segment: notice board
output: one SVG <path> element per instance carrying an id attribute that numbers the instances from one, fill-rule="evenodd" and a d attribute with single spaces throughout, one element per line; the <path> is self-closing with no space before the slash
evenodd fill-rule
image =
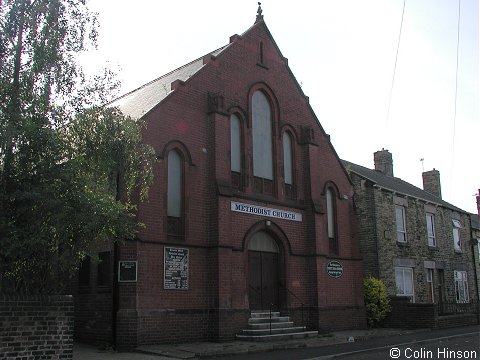
<path id="1" fill-rule="evenodd" d="M 189 269 L 189 250 L 184 248 L 168 247 L 164 247 L 164 289 L 184 290 L 188 290 L 189 285 L 188 281 Z"/>
<path id="2" fill-rule="evenodd" d="M 137 261 L 119 261 L 118 272 L 118 281 L 121 282 L 136 282 L 137 280 Z"/>

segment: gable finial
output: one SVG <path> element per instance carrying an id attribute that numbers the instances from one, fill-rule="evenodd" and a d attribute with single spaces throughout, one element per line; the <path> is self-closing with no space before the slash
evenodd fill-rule
<path id="1" fill-rule="evenodd" d="M 258 2 L 258 7 L 257 11 L 256 22 L 264 20 L 263 19 L 262 11 L 263 13 L 263 11 L 261 7 L 261 2 Z"/>

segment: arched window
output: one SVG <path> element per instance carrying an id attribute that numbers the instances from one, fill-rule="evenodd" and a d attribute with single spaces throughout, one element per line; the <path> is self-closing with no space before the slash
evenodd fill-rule
<path id="1" fill-rule="evenodd" d="M 291 135 L 286 131 L 283 135 L 283 153 L 284 169 L 284 173 L 285 193 L 286 197 L 291 198 L 293 197 L 293 156 L 292 139 Z"/>
<path id="2" fill-rule="evenodd" d="M 248 250 L 253 251 L 257 251 L 275 253 L 279 253 L 279 248 L 273 237 L 267 233 L 263 231 L 259 231 L 253 235 L 249 242 L 248 246 Z"/>
<path id="3" fill-rule="evenodd" d="M 231 150 L 230 148 L 231 157 L 232 186 L 236 188 L 240 188 L 241 171 L 242 167 L 241 154 L 242 135 L 241 128 L 241 124 L 240 120 L 238 116 L 233 113 L 230 117 L 230 140 Z"/>
<path id="4" fill-rule="evenodd" d="M 261 91 L 256 91 L 252 97 L 252 122 L 253 144 L 253 174 L 256 179 L 254 185 L 255 191 L 269 194 L 273 194 L 273 155 L 272 132 L 272 114 L 269 101 Z"/>
<path id="5" fill-rule="evenodd" d="M 327 188 L 326 192 L 327 208 L 327 227 L 329 242 L 329 252 L 334 254 L 338 254 L 338 243 L 337 239 L 336 218 L 336 208 L 335 193 L 331 188 Z"/>
<path id="6" fill-rule="evenodd" d="M 169 237 L 182 237 L 184 232 L 183 223 L 183 197 L 184 193 L 183 186 L 183 165 L 182 167 L 183 159 L 177 150 L 171 150 L 168 155 L 167 195 L 167 233 Z"/>

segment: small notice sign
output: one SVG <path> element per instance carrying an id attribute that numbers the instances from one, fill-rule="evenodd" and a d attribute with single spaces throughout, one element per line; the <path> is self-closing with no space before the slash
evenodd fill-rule
<path id="1" fill-rule="evenodd" d="M 137 261 L 119 261 L 118 274 L 118 282 L 137 282 Z"/>
<path id="2" fill-rule="evenodd" d="M 189 265 L 189 250 L 184 248 L 166 247 L 164 249 L 164 289 L 188 290 L 189 284 L 188 285 Z"/>
<path id="3" fill-rule="evenodd" d="M 334 278 L 338 278 L 342 276 L 343 272 L 343 266 L 340 262 L 336 261 L 331 261 L 327 264 L 326 268 L 327 274 Z"/>

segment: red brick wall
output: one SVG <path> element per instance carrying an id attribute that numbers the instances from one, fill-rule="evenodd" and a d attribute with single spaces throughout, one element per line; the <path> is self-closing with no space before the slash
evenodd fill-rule
<path id="1" fill-rule="evenodd" d="M 22 359 L 30 360 L 37 359 L 73 359 L 73 296 L 34 296 L 12 295 L 0 295 L 0 353 L 3 359 L 7 360 Z"/>
<path id="2" fill-rule="evenodd" d="M 138 261 L 138 283 L 120 285 L 119 340 L 142 343 L 182 341 L 187 339 L 230 338 L 248 323 L 248 240 L 255 230 L 263 229 L 272 233 L 279 242 L 281 263 L 280 281 L 308 307 L 325 309 L 339 306 L 350 311 L 339 311 L 329 320 L 320 316 L 314 327 L 336 326 L 343 321 L 343 327 L 364 327 L 363 296 L 361 285 L 362 269 L 353 219 L 352 186 L 329 140 L 308 104 L 308 100 L 288 68 L 286 61 L 277 50 L 264 25 L 258 24 L 241 37 L 237 37 L 230 46 L 171 94 L 146 116 L 148 128 L 143 137 L 160 154 L 177 145 L 185 156 L 185 241 L 170 242 L 165 235 L 165 218 L 167 183 L 166 158 L 161 158 L 155 169 L 155 181 L 150 191 L 149 200 L 139 205 L 138 217 L 145 225 L 136 242 L 122 246 L 120 260 L 133 259 Z M 263 89 L 270 97 L 274 121 L 274 146 L 275 192 L 274 197 L 256 194 L 253 189 L 250 99 L 255 89 Z M 163 285 L 163 253 L 165 245 L 189 248 L 189 290 L 164 290 Z M 245 187 L 240 191 L 230 187 L 230 135 L 228 114 L 233 108 L 243 114 L 244 164 Z M 339 254 L 329 257 L 324 192 L 327 181 L 338 189 L 337 219 Z M 294 135 L 294 176 L 297 196 L 295 200 L 285 198 L 283 186 L 282 132 L 286 126 Z M 231 200 L 302 213 L 303 221 L 299 222 L 235 213 L 230 210 Z M 332 279 L 326 273 L 325 264 L 333 258 L 342 262 L 345 271 L 340 279 Z M 223 97 L 224 108 L 210 114 L 207 101 L 209 93 L 215 93 Z M 265 67 L 257 65 L 259 40 L 264 44 Z M 282 301 L 286 307 L 298 307 L 296 297 L 284 295 Z M 314 138 L 305 139 L 305 128 L 313 129 Z"/>
<path id="3" fill-rule="evenodd" d="M 91 290 L 87 292 L 81 292 L 75 295 L 75 340 L 78 341 L 98 345 L 110 344 L 112 340 L 112 295 L 111 290 L 97 293 Z"/>

